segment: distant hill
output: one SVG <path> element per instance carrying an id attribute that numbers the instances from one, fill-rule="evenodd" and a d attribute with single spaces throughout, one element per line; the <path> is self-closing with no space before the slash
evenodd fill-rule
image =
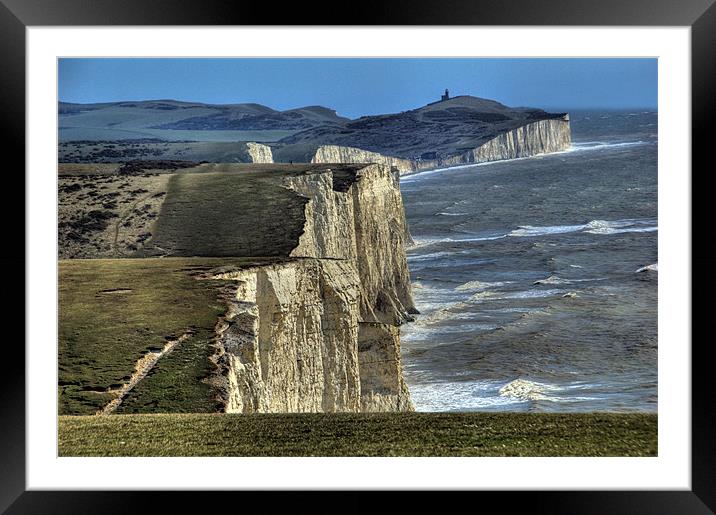
<path id="1" fill-rule="evenodd" d="M 512 108 L 495 101 L 471 96 L 459 96 L 447 100 L 435 102 L 420 108 L 399 113 L 374 116 L 367 116 L 338 125 L 325 125 L 303 130 L 282 139 L 275 144 L 277 155 L 289 156 L 294 153 L 298 154 L 318 145 L 335 145 L 358 148 L 392 156 L 413 159 L 430 154 L 453 155 L 474 149 L 499 134 L 535 121 L 561 117 L 563 113 L 550 113 L 534 108 Z"/>
<path id="2" fill-rule="evenodd" d="M 254 103 L 218 105 L 170 100 L 131 101 L 90 104 L 59 103 L 60 161 L 116 161 L 127 153 L 114 145 L 127 143 L 133 153 L 140 146 L 146 158 L 189 159 L 214 161 L 235 157 L 235 149 L 225 146 L 239 142 L 260 142 L 271 146 L 274 160 L 278 162 L 311 162 L 320 146 L 331 145 L 352 148 L 415 161 L 442 160 L 472 151 L 497 136 L 536 121 L 562 118 L 565 113 L 549 113 L 540 109 L 525 107 L 508 107 L 496 101 L 472 96 L 460 96 L 435 102 L 419 108 L 398 113 L 362 117 L 354 120 L 338 116 L 335 110 L 321 106 L 309 106 L 282 111 Z M 155 147 L 164 142 L 173 142 L 172 153 L 168 154 Z"/>
<path id="3" fill-rule="evenodd" d="M 240 139 L 273 141 L 298 131 L 321 126 L 341 125 L 350 119 L 338 116 L 334 110 L 320 106 L 310 106 L 283 111 L 279 111 L 259 104 L 231 104 L 221 105 L 171 100 L 150 100 L 87 104 L 60 102 L 58 106 L 60 137 L 61 141 L 154 138 L 166 140 L 235 141 Z"/>

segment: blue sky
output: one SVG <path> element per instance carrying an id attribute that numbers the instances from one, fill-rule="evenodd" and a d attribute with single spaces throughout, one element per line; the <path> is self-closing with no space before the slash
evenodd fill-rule
<path id="1" fill-rule="evenodd" d="M 438 99 L 445 88 L 449 88 L 451 96 L 470 95 L 494 99 L 510 106 L 527 106 L 551 109 L 608 108 L 657 108 L 657 60 L 622 58 L 598 59 L 445 59 L 404 58 L 344 59 L 187 59 L 183 58 L 141 59 L 73 59 L 59 59 L 59 100 L 82 103 L 130 100 L 171 99 L 215 103 L 258 103 L 280 110 L 310 105 L 323 105 L 337 110 L 340 115 L 351 117 L 408 110 Z"/>

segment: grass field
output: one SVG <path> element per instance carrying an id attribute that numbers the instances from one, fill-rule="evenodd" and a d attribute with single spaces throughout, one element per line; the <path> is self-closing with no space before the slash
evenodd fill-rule
<path id="1" fill-rule="evenodd" d="M 59 417 L 59 456 L 657 456 L 657 414 L 630 414 L 458 413 L 448 414 L 426 413 L 343 414 L 265 414 L 257 415 L 199 414 L 116 415 L 89 417 Z"/>
<path id="2" fill-rule="evenodd" d="M 280 186 L 280 181 L 261 180 L 267 172 L 218 173 L 186 173 L 173 175 L 169 181 L 167 197 L 160 213 L 152 243 L 170 255 L 227 256 L 258 256 L 287 255 L 296 247 L 304 225 L 304 206 L 308 200 Z"/>
<path id="3" fill-rule="evenodd" d="M 175 130 L 136 128 L 121 129 L 117 128 L 73 127 L 62 126 L 59 130 L 59 138 L 60 142 L 83 140 L 113 140 L 155 138 L 168 141 L 187 140 L 202 142 L 231 142 L 244 141 L 273 142 L 294 134 L 296 130 Z"/>
<path id="4" fill-rule="evenodd" d="M 113 392 L 129 380 L 139 359 L 150 351 L 158 351 L 169 341 L 189 332 L 189 337 L 163 358 L 126 398 L 117 412 L 197 412 L 216 411 L 210 386 L 201 381 L 211 373 L 209 355 L 212 350 L 209 345 L 217 319 L 227 309 L 218 298 L 219 290 L 226 281 L 196 279 L 195 274 L 220 266 L 245 266 L 266 261 L 259 259 L 184 258 L 158 259 L 112 259 L 59 261 L 59 373 L 58 390 L 60 414 L 87 415 L 95 413 L 116 396 Z"/>

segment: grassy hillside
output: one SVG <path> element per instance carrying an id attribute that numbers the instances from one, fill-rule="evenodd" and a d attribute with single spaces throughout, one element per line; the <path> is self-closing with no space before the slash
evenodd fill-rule
<path id="1" fill-rule="evenodd" d="M 621 414 L 453 413 L 377 413 L 373 414 L 284 414 L 238 415 L 217 414 L 109 416 L 105 417 L 59 417 L 59 456 L 657 456 L 657 416 L 653 414 Z"/>
<path id="2" fill-rule="evenodd" d="M 300 175 L 331 167 L 336 173 L 345 170 L 349 181 L 360 166 L 344 165 L 273 165 L 243 166 L 207 164 L 174 175 L 169 182 L 167 195 L 154 228 L 153 243 L 161 254 L 171 255 L 222 256 L 287 256 L 297 245 L 304 228 L 304 210 L 308 199 L 282 186 L 281 176 Z"/>
<path id="3" fill-rule="evenodd" d="M 412 159 L 418 158 L 435 159 L 436 153 L 443 157 L 458 154 L 476 148 L 500 134 L 539 120 L 562 118 L 562 113 L 548 113 L 540 109 L 528 108 L 512 108 L 495 101 L 471 96 L 458 96 L 445 101 L 435 102 L 419 108 L 399 113 L 367 116 L 346 122 L 340 126 L 327 125 L 306 129 L 285 138 L 276 144 L 286 146 L 283 150 L 275 152 L 275 161 L 305 154 L 305 149 L 322 145 L 335 145 L 353 147 L 376 152 L 386 155 Z"/>
<path id="4" fill-rule="evenodd" d="M 274 142 L 293 134 L 297 131 L 276 129 L 268 130 L 176 130 L 141 128 L 133 128 L 123 129 L 110 127 L 106 128 L 82 127 L 68 127 L 60 126 L 59 131 L 60 151 L 62 156 L 62 146 L 69 142 L 90 141 L 96 142 L 103 141 L 121 142 L 122 140 L 155 139 L 171 142 L 182 141 L 203 142 L 210 143 L 246 141 L 265 142 Z M 211 150 L 215 147 L 209 146 L 207 150 Z M 186 146 L 191 149 L 191 145 Z"/>
<path id="5" fill-rule="evenodd" d="M 337 115 L 335 111 L 321 106 L 311 106 L 283 111 L 279 111 L 257 104 L 233 104 L 221 105 L 169 100 L 115 102 L 92 104 L 77 104 L 60 102 L 58 106 L 60 141 L 87 140 L 113 140 L 147 138 L 157 138 L 165 140 L 220 141 L 273 141 L 305 129 L 325 125 L 339 125 L 348 120 Z"/>
<path id="6" fill-rule="evenodd" d="M 161 350 L 166 342 L 187 333 L 188 338 L 160 360 L 145 379 L 131 391 L 117 412 L 197 412 L 214 411 L 213 394 L 203 381 L 211 372 L 209 358 L 210 342 L 218 316 L 224 313 L 225 307 L 218 298 L 220 288 L 226 283 L 222 281 L 196 279 L 196 274 L 218 266 L 244 266 L 262 260 L 167 258 L 163 259 L 72 260 L 59 262 L 59 363 L 58 400 L 60 414 L 93 414 L 116 396 L 113 392 L 129 380 L 139 359 L 149 352 Z"/>

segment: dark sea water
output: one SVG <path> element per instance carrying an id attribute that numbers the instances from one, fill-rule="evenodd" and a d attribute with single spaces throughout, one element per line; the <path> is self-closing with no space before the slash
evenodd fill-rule
<path id="1" fill-rule="evenodd" d="M 571 112 L 573 149 L 561 153 L 446 170 L 425 172 L 404 177 L 401 184 L 409 226 L 416 244 L 407 251 L 418 315 L 416 321 L 402 326 L 403 365 L 417 411 L 657 411 L 657 292 L 658 270 L 636 271 L 657 262 L 657 113 L 638 111 L 611 112 Z"/>

